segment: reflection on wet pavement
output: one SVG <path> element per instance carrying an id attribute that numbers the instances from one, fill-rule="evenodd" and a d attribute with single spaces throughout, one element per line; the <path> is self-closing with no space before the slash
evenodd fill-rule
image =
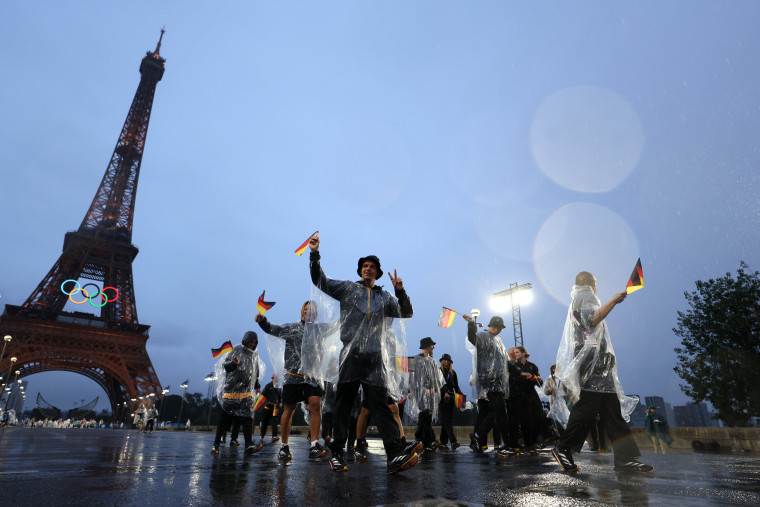
<path id="1" fill-rule="evenodd" d="M 0 494 L 6 504 L 93 505 L 383 505 L 416 502 L 439 506 L 446 498 L 461 504 L 560 505 L 618 504 L 639 505 L 738 503 L 760 505 L 760 456 L 748 454 L 706 455 L 690 454 L 644 455 L 642 460 L 655 465 L 655 472 L 647 475 L 616 474 L 612 467 L 612 455 L 583 453 L 576 458 L 581 470 L 574 474 L 562 473 L 547 451 L 536 457 L 504 460 L 488 455 L 480 458 L 464 447 L 454 452 L 423 456 L 418 465 L 409 472 L 389 477 L 385 472 L 385 459 L 380 440 L 370 440 L 370 458 L 367 464 L 349 463 L 348 473 L 332 473 L 324 459 L 309 460 L 307 440 L 300 436 L 291 436 L 292 463 L 283 464 L 275 457 L 280 444 L 272 445 L 267 438 L 264 449 L 254 456 L 244 458 L 242 447 L 223 447 L 218 457 L 210 455 L 211 433 L 156 432 L 148 435 L 118 430 L 103 430 L 3 428 L 0 432 Z"/>

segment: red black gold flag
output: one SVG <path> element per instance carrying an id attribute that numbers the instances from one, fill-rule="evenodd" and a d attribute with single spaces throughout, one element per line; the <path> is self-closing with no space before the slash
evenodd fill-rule
<path id="1" fill-rule="evenodd" d="M 276 303 L 274 302 L 268 302 L 264 300 L 265 295 L 265 291 L 263 291 L 261 296 L 259 297 L 257 305 L 257 309 L 261 314 L 265 314 L 265 312 L 273 307 Z"/>
<path id="2" fill-rule="evenodd" d="M 222 344 L 219 348 L 212 348 L 211 350 L 213 358 L 216 358 L 223 354 L 233 351 L 233 346 L 229 340 Z"/>
<path id="3" fill-rule="evenodd" d="M 463 394 L 454 394 L 454 405 L 458 408 L 463 409 L 465 406 L 466 400 L 466 396 Z"/>
<path id="4" fill-rule="evenodd" d="M 307 248 L 310 240 L 313 238 L 317 238 L 319 234 L 319 231 L 317 231 L 311 235 L 308 239 L 295 250 L 296 255 L 298 256 L 302 255 Z"/>
<path id="5" fill-rule="evenodd" d="M 643 271 L 640 258 L 639 258 L 634 269 L 632 274 L 626 285 L 626 290 L 627 294 L 631 293 L 644 287 L 644 283 L 643 276 Z"/>
<path id="6" fill-rule="evenodd" d="M 255 403 L 253 410 L 258 411 L 263 406 L 264 406 L 267 401 L 267 398 L 262 395 L 260 395 Z"/>
<path id="7" fill-rule="evenodd" d="M 445 328 L 449 328 L 453 323 L 455 316 L 457 312 L 454 311 L 443 306 L 438 322 L 438 326 Z"/>

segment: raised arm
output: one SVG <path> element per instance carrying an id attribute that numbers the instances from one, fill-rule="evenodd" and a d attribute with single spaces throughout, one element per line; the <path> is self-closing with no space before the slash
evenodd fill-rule
<path id="1" fill-rule="evenodd" d="M 311 238 L 309 243 L 310 253 L 310 272 L 312 283 L 318 288 L 333 298 L 340 300 L 343 293 L 350 282 L 346 281 L 334 280 L 328 279 L 321 268 L 320 261 L 321 257 L 318 250 L 320 242 L 319 238 Z"/>
<path id="2" fill-rule="evenodd" d="M 626 291 L 623 291 L 616 294 L 606 303 L 602 307 L 597 310 L 592 318 L 591 322 L 591 326 L 594 327 L 598 326 L 606 317 L 612 310 L 616 305 L 622 302 L 626 299 L 627 295 Z"/>
<path id="3" fill-rule="evenodd" d="M 279 338 L 284 330 L 284 327 L 278 325 L 274 325 L 269 322 L 265 316 L 261 314 L 257 314 L 255 317 L 255 320 L 263 331 L 268 334 Z"/>
<path id="4" fill-rule="evenodd" d="M 471 316 L 467 314 L 463 314 L 462 317 L 468 322 L 468 326 L 467 337 L 469 342 L 476 346 L 477 346 L 476 339 L 477 329 L 477 325 L 474 320 Z"/>

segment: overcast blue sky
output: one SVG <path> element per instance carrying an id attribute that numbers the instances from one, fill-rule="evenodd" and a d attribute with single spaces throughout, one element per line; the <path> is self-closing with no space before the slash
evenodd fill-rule
<path id="1" fill-rule="evenodd" d="M 167 72 L 157 88 L 137 194 L 133 241 L 141 250 L 133 265 L 139 321 L 152 326 L 147 348 L 162 384 L 174 387 L 189 378 L 191 391 L 207 392 L 203 377 L 213 369 L 209 349 L 254 328 L 255 301 L 263 289 L 277 305 L 266 314 L 274 322 L 293 322 L 310 290 L 307 259 L 292 252 L 313 230 L 320 230 L 324 270 L 330 277 L 354 280 L 357 258 L 373 253 L 403 278 L 416 312 L 407 330 L 410 356 L 422 337 L 434 337 L 437 356 L 450 352 L 461 380 L 471 372 L 463 319 L 447 330 L 435 326 L 442 305 L 462 311 L 480 307 L 484 320 L 497 312 L 510 322 L 510 311 L 496 312 L 489 307 L 490 295 L 514 282 L 533 284 L 533 302 L 522 307 L 523 334 L 532 359 L 546 375 L 556 355 L 574 276 L 580 269 L 596 273 L 603 302 L 624 287 L 637 258 L 641 257 L 646 287 L 632 295 L 607 318 L 624 388 L 628 393 L 662 396 L 674 405 L 686 402 L 675 373 L 676 317 L 695 281 L 737 270 L 741 259 L 760 269 L 759 75 L 760 3 L 749 1 L 715 2 L 287 2 L 44 2 L 6 4 L 0 24 L 2 114 L 0 118 L 0 304 L 22 304 L 60 255 L 65 231 L 77 229 L 104 173 L 138 83 L 140 59 L 155 46 L 161 26 L 167 27 L 161 50 Z M 30 408 L 37 392 L 62 409 L 106 394 L 91 380 L 68 372 L 29 376 Z M 509 327 L 502 335 L 508 345 L 513 340 Z"/>

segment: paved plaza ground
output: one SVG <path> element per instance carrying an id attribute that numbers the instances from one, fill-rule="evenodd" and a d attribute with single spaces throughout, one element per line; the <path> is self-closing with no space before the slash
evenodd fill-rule
<path id="1" fill-rule="evenodd" d="M 197 432 L 155 432 L 149 435 L 125 430 L 1 428 L 0 433 L 0 496 L 4 505 L 116 505 L 120 506 L 229 505 L 346 505 L 355 506 L 396 504 L 453 505 L 593 505 L 597 504 L 668 505 L 760 504 L 760 455 L 741 453 L 714 455 L 683 453 L 660 455 L 645 452 L 641 460 L 656 466 L 652 474 L 617 474 L 612 470 L 612 455 L 588 453 L 577 455 L 580 471 L 573 474 L 562 472 L 547 451 L 536 457 L 505 460 L 489 454 L 481 458 L 464 446 L 453 452 L 424 456 L 415 468 L 402 474 L 387 477 L 381 441 L 369 439 L 371 455 L 367 464 L 349 463 L 349 472 L 333 473 L 324 459 L 308 460 L 306 439 L 302 436 L 291 436 L 292 463 L 284 465 L 275 458 L 279 444 L 272 445 L 267 437 L 263 451 L 251 457 L 243 457 L 243 448 L 223 447 L 220 456 L 211 456 L 212 434 Z"/>

